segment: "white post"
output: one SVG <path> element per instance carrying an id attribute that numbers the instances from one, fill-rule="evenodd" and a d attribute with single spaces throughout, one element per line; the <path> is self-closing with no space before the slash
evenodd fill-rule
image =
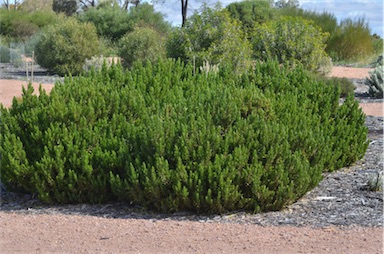
<path id="1" fill-rule="evenodd" d="M 32 51 L 32 61 L 31 65 L 32 63 L 31 70 L 31 82 L 33 82 L 34 68 L 34 51 Z"/>
<path id="2" fill-rule="evenodd" d="M 26 69 L 26 73 L 27 81 L 29 81 L 28 72 L 28 62 L 25 56 L 24 55 L 23 59 L 25 63 Z"/>

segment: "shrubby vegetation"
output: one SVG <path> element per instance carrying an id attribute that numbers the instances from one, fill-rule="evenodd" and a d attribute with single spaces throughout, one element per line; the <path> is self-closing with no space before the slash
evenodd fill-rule
<path id="1" fill-rule="evenodd" d="M 333 34 L 333 36 L 328 43 L 328 47 L 332 57 L 338 61 L 342 60 L 347 61 L 358 61 L 362 59 L 366 59 L 372 55 L 374 51 L 373 44 L 373 40 L 368 24 L 363 17 L 356 20 L 348 19 L 342 20 L 339 26 Z"/>
<path id="2" fill-rule="evenodd" d="M 154 210 L 171 212 L 185 210 L 208 213 L 218 213 L 242 209 L 258 212 L 280 209 L 296 200 L 319 183 L 323 172 L 332 171 L 351 164 L 363 156 L 367 146 L 367 129 L 364 125 L 365 116 L 352 97 L 348 97 L 343 105 L 339 105 L 340 90 L 312 78 L 299 66 L 293 70 L 274 62 L 257 64 L 243 75 L 235 76 L 227 69 L 221 68 L 218 74 L 194 73 L 194 66 L 171 60 L 155 63 L 137 64 L 129 71 L 124 72 L 120 65 L 75 78 L 66 78 L 63 84 L 57 83 L 49 97 L 42 89 L 39 96 L 34 95 L 31 86 L 25 90 L 21 100 L 14 100 L 11 110 L 1 107 L 0 142 L 2 181 L 9 189 L 37 194 L 40 199 L 49 202 L 71 203 L 86 202 L 96 203 L 118 200 L 143 206 Z"/>
<path id="3" fill-rule="evenodd" d="M 36 59 L 38 64 L 52 72 L 62 75 L 70 74 L 77 75 L 82 72 L 86 59 L 98 54 L 99 50 L 99 46 L 97 34 L 94 25 L 90 23 L 81 23 L 73 18 L 66 18 L 62 17 L 59 22 L 46 28 L 40 37 L 36 47 Z"/>
<path id="4" fill-rule="evenodd" d="M 78 16 L 78 19 L 83 22 L 90 22 L 94 24 L 97 30 L 98 35 L 107 38 L 111 40 L 117 40 L 121 38 L 125 34 L 128 32 L 133 31 L 134 26 L 134 22 L 129 16 L 127 12 L 118 6 L 103 6 L 99 8 L 92 8 L 83 14 Z"/>
<path id="5" fill-rule="evenodd" d="M 182 28 L 175 31 L 171 34 L 167 44 L 167 52 L 168 56 L 175 59 L 179 58 L 186 63 L 192 63 L 198 67 L 202 66 L 206 62 L 212 65 L 225 66 L 229 67 L 236 73 L 240 73 L 248 69 L 251 62 L 251 48 L 245 34 L 241 28 L 240 22 L 230 17 L 229 13 L 218 6 L 214 9 L 209 8 L 205 6 L 200 14 L 196 13 L 188 19 L 186 25 Z"/>
<path id="6" fill-rule="evenodd" d="M 359 18 L 355 20 L 349 19 L 341 20 L 339 25 L 336 18 L 332 13 L 324 12 L 320 13 L 312 11 L 309 11 L 298 8 L 284 8 L 279 9 L 278 14 L 282 16 L 301 17 L 305 19 L 313 21 L 315 25 L 321 28 L 323 32 L 327 32 L 330 35 L 326 41 L 326 52 L 332 57 L 333 61 L 343 63 L 352 63 L 359 62 L 366 64 L 372 57 L 375 58 L 382 53 L 383 47 L 383 39 L 376 35 L 372 35 L 367 22 L 364 18 Z"/>
<path id="7" fill-rule="evenodd" d="M 140 4 L 136 7 L 132 7 L 129 12 L 129 15 L 133 22 L 136 26 L 144 26 L 153 28 L 163 36 L 166 36 L 169 32 L 171 30 L 171 26 L 168 22 L 164 20 L 164 15 L 160 13 L 155 11 L 153 6 L 147 3 L 144 3 Z"/>
<path id="8" fill-rule="evenodd" d="M 15 41 L 26 41 L 30 37 L 41 30 L 45 26 L 53 24 L 57 22 L 57 18 L 54 12 L 44 11 L 28 12 L 20 10 L 8 10 L 0 8 L 0 36 L 11 38 Z"/>
<path id="9" fill-rule="evenodd" d="M 321 80 L 327 84 L 331 86 L 340 87 L 340 95 L 341 97 L 354 96 L 354 91 L 355 87 L 353 83 L 347 78 L 341 77 L 343 78 L 337 77 L 325 77 L 320 75 L 316 76 Z"/>
<path id="10" fill-rule="evenodd" d="M 166 56 L 165 41 L 160 34 L 160 33 L 153 29 L 148 27 L 136 27 L 134 31 L 125 35 L 119 42 L 119 54 L 124 61 L 124 66 L 131 67 L 135 61 L 147 61 L 156 62 L 158 59 L 167 57 Z"/>
<path id="11" fill-rule="evenodd" d="M 273 19 L 276 12 L 274 8 L 273 9 L 269 0 L 261 0 L 255 1 L 247 0 L 240 2 L 236 2 L 229 4 L 226 8 L 230 14 L 231 18 L 236 19 L 242 22 L 242 25 L 245 32 L 250 33 L 257 25 L 262 24 Z"/>
<path id="12" fill-rule="evenodd" d="M 295 17 L 285 17 L 280 19 L 271 21 L 257 27 L 252 37 L 252 45 L 255 59 L 263 61 L 270 59 L 277 59 L 281 63 L 288 63 L 294 66 L 297 63 L 301 63 L 308 70 L 314 72 L 321 72 L 326 75 L 331 69 L 332 63 L 325 51 L 326 44 L 325 44 L 328 34 L 322 32 L 321 29 L 313 25 L 313 23 L 304 19 Z"/>

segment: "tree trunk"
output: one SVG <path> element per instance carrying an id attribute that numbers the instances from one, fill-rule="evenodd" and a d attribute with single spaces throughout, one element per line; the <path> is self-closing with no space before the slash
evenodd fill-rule
<path id="1" fill-rule="evenodd" d="M 182 27 L 184 27 L 186 22 L 187 16 L 188 0 L 181 0 L 182 16 Z"/>

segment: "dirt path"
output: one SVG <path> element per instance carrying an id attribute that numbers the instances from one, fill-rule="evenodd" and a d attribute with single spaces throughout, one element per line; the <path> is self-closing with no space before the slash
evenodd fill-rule
<path id="1" fill-rule="evenodd" d="M 378 228 L 373 229 L 365 228 L 342 229 L 333 227 L 318 229 L 291 227 L 264 227 L 253 225 L 206 223 L 182 221 L 161 221 L 122 219 L 107 219 L 98 217 L 51 215 L 21 215 L 0 213 L 0 221 L 2 230 L 0 234 L 0 245 L 2 253 L 272 253 L 320 253 L 377 254 L 381 253 L 382 235 L 382 229 Z"/>
<path id="2" fill-rule="evenodd" d="M 10 107 L 12 104 L 13 97 L 20 97 L 22 94 L 22 86 L 27 87 L 29 82 L 17 80 L 1 79 L 0 80 L 0 103 L 1 103 L 6 107 Z M 42 88 L 47 92 L 51 91 L 54 85 L 52 84 L 41 84 Z M 38 93 L 40 84 L 38 83 L 32 83 L 36 95 Z"/>
<path id="3" fill-rule="evenodd" d="M 264 227 L 255 225 L 239 224 L 228 224 L 185 221 L 129 219 L 109 219 L 93 216 L 63 215 L 30 215 L 11 213 L 0 211 L 0 252 L 5 254 L 18 253 L 322 253 L 375 254 L 383 253 L 383 228 L 356 227 L 350 228 L 330 227 L 317 229 L 305 227 Z M 13 96 L 20 96 L 22 83 L 18 81 L 0 80 L 0 102 L 8 108 L 11 104 Z M 335 67 L 331 75 L 359 78 L 364 77 L 368 74 L 368 69 L 360 69 L 340 67 Z M 371 103 L 360 105 L 367 114 L 383 116 L 383 108 L 382 103 L 375 104 Z M 53 85 L 43 85 L 44 89 L 50 91 Z"/>

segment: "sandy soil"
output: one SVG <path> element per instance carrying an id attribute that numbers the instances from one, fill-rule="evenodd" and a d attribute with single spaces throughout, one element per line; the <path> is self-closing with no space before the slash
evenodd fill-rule
<path id="1" fill-rule="evenodd" d="M 263 227 L 255 225 L 209 223 L 186 221 L 161 221 L 134 219 L 108 219 L 99 217 L 66 215 L 28 215 L 0 212 L 0 253 L 7 253 L 341 253 L 356 254 L 367 253 L 371 254 L 383 253 L 383 228 L 364 228 L 360 227 L 348 228 L 330 227 L 319 229 L 304 227 Z M 13 96 L 20 96 L 22 82 L 18 81 L 0 80 L 0 102 L 9 108 Z M 331 75 L 358 78 L 365 78 L 368 74 L 368 69 L 362 69 L 339 67 L 335 67 Z M 383 111 L 382 103 L 376 104 L 371 103 L 360 105 L 367 114 L 382 115 Z M 44 89 L 50 91 L 53 85 L 43 85 Z"/>
<path id="2" fill-rule="evenodd" d="M 339 254 L 343 253 L 354 254 L 371 253 L 369 254 L 381 253 L 382 237 L 382 228 L 363 228 L 343 229 L 332 227 L 318 229 L 291 227 L 264 227 L 253 225 L 206 223 L 182 221 L 162 221 L 119 219 L 108 219 L 97 217 L 56 215 L 21 215 L 0 213 L 1 224 L 0 243 L 2 253 L 272 253 L 316 253 Z"/>
<path id="3" fill-rule="evenodd" d="M 17 80 L 0 79 L 0 103 L 1 103 L 6 107 L 10 107 L 12 104 L 13 97 L 20 97 L 22 94 L 22 86 L 27 87 L 29 82 Z M 54 85 L 52 84 L 41 84 L 42 88 L 47 92 L 51 91 Z M 38 83 L 32 83 L 32 84 L 34 88 L 35 94 L 38 94 L 40 84 Z"/>

